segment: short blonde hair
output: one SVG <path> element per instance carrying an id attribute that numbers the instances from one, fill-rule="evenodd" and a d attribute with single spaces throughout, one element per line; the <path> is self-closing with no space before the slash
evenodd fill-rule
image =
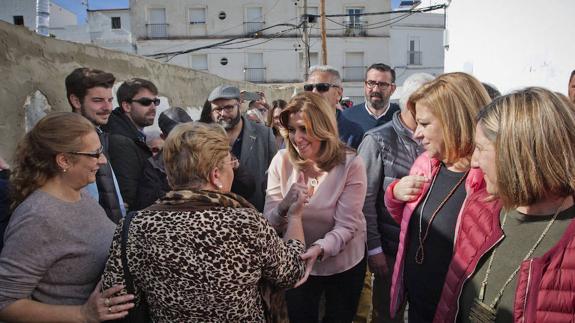
<path id="1" fill-rule="evenodd" d="M 225 131 L 222 127 L 216 124 L 207 124 L 198 122 L 180 124 L 173 128 L 166 140 L 163 147 L 163 156 L 167 177 L 169 183 L 173 190 L 190 189 L 199 189 L 209 181 L 210 172 L 214 169 L 223 166 L 224 159 L 228 156 L 230 149 L 229 141 Z"/>
<path id="2" fill-rule="evenodd" d="M 496 150 L 496 160 L 498 195 L 506 208 L 530 205 L 544 198 L 552 196 L 561 197 L 575 193 L 575 115 L 572 107 L 558 95 L 546 89 L 535 87 L 530 87 L 498 98 L 482 110 L 478 117 L 478 123 L 488 139 L 493 142 Z"/>
<path id="3" fill-rule="evenodd" d="M 327 172 L 337 165 L 345 162 L 346 146 L 340 141 L 336 121 L 336 116 L 332 108 L 325 99 L 316 93 L 308 92 L 304 92 L 297 95 L 290 100 L 287 107 L 280 113 L 280 122 L 284 129 L 281 132 L 285 140 L 290 160 L 296 167 L 300 168 L 305 166 L 310 162 L 301 158 L 289 138 L 289 134 L 288 130 L 290 116 L 295 114 L 301 111 L 306 128 L 307 136 L 319 140 L 321 143 L 319 154 L 315 162 L 320 169 Z"/>
<path id="4" fill-rule="evenodd" d="M 479 110 L 491 101 L 490 97 L 481 83 L 471 75 L 460 72 L 442 74 L 434 80 L 425 84 L 412 94 L 408 101 L 408 109 L 415 116 L 415 104 L 419 103 L 428 107 L 433 115 L 440 120 L 445 146 L 445 154 L 444 158 L 447 162 L 454 163 L 462 159 L 469 161 L 474 149 L 475 120 Z"/>

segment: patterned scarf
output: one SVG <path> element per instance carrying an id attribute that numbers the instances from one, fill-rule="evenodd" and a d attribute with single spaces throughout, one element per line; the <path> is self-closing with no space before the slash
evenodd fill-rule
<path id="1" fill-rule="evenodd" d="M 216 191 L 204 190 L 180 190 L 169 192 L 155 204 L 145 209 L 153 211 L 164 210 L 185 209 L 191 211 L 211 209 L 216 207 L 237 208 L 250 208 L 255 209 L 255 207 L 242 197 L 234 193 L 230 192 L 225 193 Z"/>

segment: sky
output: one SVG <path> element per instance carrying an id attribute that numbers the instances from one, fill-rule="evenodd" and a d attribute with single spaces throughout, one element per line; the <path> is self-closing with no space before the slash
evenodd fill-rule
<path id="1" fill-rule="evenodd" d="M 89 9 L 104 9 L 129 8 L 129 0 L 50 0 L 54 3 L 75 13 L 77 16 L 79 25 L 86 22 L 86 6 L 85 2 L 89 4 Z M 392 8 L 396 8 L 399 4 L 401 0 L 392 0 L 391 3 Z"/>

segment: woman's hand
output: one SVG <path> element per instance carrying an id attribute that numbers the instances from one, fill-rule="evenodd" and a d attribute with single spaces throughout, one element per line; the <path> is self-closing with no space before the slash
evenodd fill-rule
<path id="1" fill-rule="evenodd" d="M 410 202 L 416 200 L 422 192 L 422 188 L 424 184 L 430 180 L 427 177 L 419 175 L 412 175 L 403 177 L 394 187 L 393 190 L 393 195 L 395 199 L 405 202 Z"/>
<path id="2" fill-rule="evenodd" d="M 308 202 L 308 189 L 303 172 L 300 172 L 296 183 L 293 183 L 289 190 L 283 199 L 278 206 L 278 214 L 282 215 L 286 214 L 292 205 L 296 203 L 300 197 L 305 197 L 304 204 Z"/>
<path id="3" fill-rule="evenodd" d="M 89 323 L 120 319 L 128 314 L 128 310 L 134 307 L 134 303 L 130 301 L 134 300 L 134 295 L 128 294 L 120 296 L 112 296 L 122 290 L 126 286 L 116 285 L 100 293 L 101 287 L 101 283 L 100 281 L 90 296 L 87 302 L 82 306 L 81 311 L 84 318 L 84 321 Z"/>
<path id="4" fill-rule="evenodd" d="M 297 282 L 294 288 L 296 288 L 300 286 L 306 282 L 316 261 L 319 256 L 323 254 L 323 250 L 320 245 L 315 244 L 310 247 L 305 253 L 300 256 L 302 260 L 306 261 L 306 270 L 304 276 L 301 280 Z"/>

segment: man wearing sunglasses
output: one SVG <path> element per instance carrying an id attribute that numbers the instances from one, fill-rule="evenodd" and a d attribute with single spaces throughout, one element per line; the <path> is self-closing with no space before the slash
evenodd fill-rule
<path id="1" fill-rule="evenodd" d="M 240 179 L 238 171 L 234 180 L 235 186 L 238 182 L 251 183 L 244 186 L 252 188 L 251 181 L 255 187 L 252 192 L 235 190 L 233 185 L 231 190 L 243 196 L 262 213 L 264 205 L 267 182 L 267 170 L 272 159 L 277 151 L 274 134 L 271 129 L 263 125 L 251 121 L 241 115 L 240 108 L 240 91 L 236 86 L 222 85 L 215 88 L 209 95 L 208 100 L 209 106 L 205 104 L 204 109 L 210 109 L 209 120 L 202 119 L 199 121 L 218 123 L 225 129 L 229 139 L 232 153 L 240 162 L 239 166 L 242 170 Z"/>
<path id="2" fill-rule="evenodd" d="M 336 118 L 340 140 L 352 148 L 357 149 L 362 139 L 364 132 L 361 127 L 344 116 L 338 107 L 342 96 L 343 90 L 340 74 L 335 68 L 327 65 L 312 66 L 309 71 L 309 75 L 308 79 L 304 85 L 304 91 L 314 92 L 322 96 L 333 107 Z"/>
<path id="3" fill-rule="evenodd" d="M 351 108 L 344 111 L 344 116 L 361 126 L 366 131 L 389 122 L 396 111 L 399 111 L 399 106 L 396 104 L 391 104 L 390 99 L 396 88 L 395 81 L 395 72 L 390 66 L 381 63 L 377 63 L 370 66 L 367 70 L 364 85 L 365 102 L 356 105 Z"/>
<path id="4" fill-rule="evenodd" d="M 116 78 L 110 73 L 95 69 L 82 67 L 76 69 L 65 78 L 66 95 L 73 112 L 79 113 L 84 117 L 91 121 L 97 128 L 98 135 L 102 145 L 106 157 L 109 161 L 108 147 L 109 149 L 109 134 L 102 131 L 101 127 L 107 124 L 111 114 L 112 110 L 113 93 L 112 88 Z M 120 193 L 114 173 L 109 162 L 101 166 L 96 174 L 96 183 L 90 184 L 87 187 L 88 192 L 95 198 L 106 212 L 108 218 L 117 224 L 121 218 L 125 215 L 125 210 L 122 197 Z"/>
<path id="5" fill-rule="evenodd" d="M 105 130 L 110 133 L 110 146 L 109 151 L 110 161 L 116 174 L 125 205 L 130 210 L 137 198 L 139 182 L 147 159 L 152 156 L 152 152 L 146 143 L 146 137 L 144 133 L 144 128 L 153 125 L 156 113 L 156 109 L 160 102 L 157 88 L 151 81 L 139 78 L 134 78 L 126 81 L 119 87 L 116 94 L 119 106 L 112 113 Z"/>

